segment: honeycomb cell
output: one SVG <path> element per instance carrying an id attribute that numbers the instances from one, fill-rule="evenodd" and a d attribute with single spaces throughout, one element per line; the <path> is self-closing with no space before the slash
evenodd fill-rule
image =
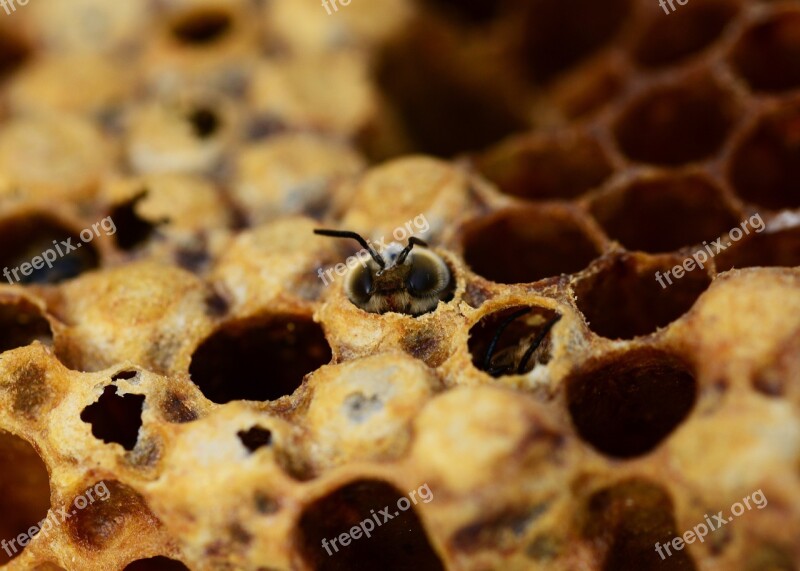
<path id="1" fill-rule="evenodd" d="M 97 494 L 95 500 L 75 512 L 64 524 L 72 541 L 85 550 L 95 550 L 106 549 L 122 541 L 122 537 L 146 537 L 161 525 L 160 521 L 152 514 L 143 497 L 132 488 L 116 480 L 98 482 L 76 491 L 74 498 L 66 507 L 80 505 L 75 501 L 82 496 L 86 502 L 90 486 Z"/>
<path id="2" fill-rule="evenodd" d="M 677 527 L 673 513 L 674 509 L 670 496 L 661 486 L 643 479 L 632 479 L 617 483 L 594 493 L 588 500 L 582 515 L 584 535 L 606 550 L 603 556 L 602 571 L 614 571 L 624 569 L 643 571 L 694 571 L 696 566 L 686 549 L 668 552 L 662 547 L 663 559 L 655 549 L 657 543 L 663 545 L 682 533 Z"/>
<path id="3" fill-rule="evenodd" d="M 580 367 L 567 380 L 567 399 L 569 412 L 576 429 L 581 438 L 601 453 L 618 458 L 633 458 L 651 452 L 685 419 L 694 406 L 697 390 L 696 381 L 689 367 L 671 354 L 647 348 L 614 355 Z"/>
<path id="4" fill-rule="evenodd" d="M 146 559 L 142 559 L 132 562 L 125 567 L 123 571 L 189 571 L 188 567 L 179 561 L 162 556 L 158 556 Z"/>
<path id="5" fill-rule="evenodd" d="M 472 24 L 487 24 L 499 16 L 505 0 L 422 0 L 420 3 L 424 6 L 429 7 L 442 13 L 447 15 L 454 16 L 467 23 Z"/>
<path id="6" fill-rule="evenodd" d="M 0 32 L 0 80 L 5 78 L 12 74 L 26 63 L 32 55 L 32 49 L 30 45 L 18 35 L 13 33 L 9 29 L 4 27 Z"/>
<path id="7" fill-rule="evenodd" d="M 37 341 L 52 347 L 53 334 L 48 320 L 44 317 L 43 312 L 39 307 L 27 300 L 21 298 L 13 300 L 0 300 L 0 352 L 26 346 Z"/>
<path id="8" fill-rule="evenodd" d="M 48 215 L 35 213 L 28 215 L 8 218 L 0 222 L 0 242 L 6 245 L 0 252 L 0 267 L 8 268 L 10 273 L 5 277 L 10 283 L 31 284 L 54 284 L 70 279 L 99 266 L 99 254 L 92 242 L 83 243 L 75 230 Z M 44 256 L 52 259 L 49 264 L 45 261 Z M 33 263 L 35 258 L 39 258 L 34 267 Z"/>
<path id="9" fill-rule="evenodd" d="M 631 12 L 632 4 L 631 0 L 611 0 L 601 3 L 590 0 L 533 0 L 529 5 L 525 26 L 522 56 L 531 79 L 538 83 L 546 82 L 585 59 L 615 38 Z"/>
<path id="10" fill-rule="evenodd" d="M 10 433 L 0 430 L 0 465 L 4 466 L 0 474 L 0 539 L 4 540 L 3 547 L 0 551 L 0 565 L 3 565 L 20 554 L 27 544 L 27 537 L 22 537 L 23 546 L 18 537 L 27 535 L 29 530 L 45 518 L 50 507 L 50 489 L 48 469 L 32 445 L 26 441 Z"/>
<path id="11" fill-rule="evenodd" d="M 731 247 L 720 253 L 715 260 L 717 271 L 722 272 L 735 268 L 776 266 L 781 267 L 793 267 L 800 266 L 800 228 L 794 227 L 776 231 L 764 231 L 752 234 L 742 241 L 733 243 Z"/>
<path id="12" fill-rule="evenodd" d="M 737 14 L 740 9 L 736 0 L 693 0 L 665 18 L 659 9 L 644 26 L 633 52 L 634 59 L 639 65 L 649 68 L 657 68 L 675 64 L 701 52 L 714 43 Z"/>
<path id="13" fill-rule="evenodd" d="M 496 377 L 502 374 L 524 374 L 530 372 L 539 363 L 546 364 L 550 358 L 546 338 L 559 315 L 554 310 L 530 306 L 520 306 L 508 308 L 488 314 L 471 328 L 468 346 L 475 367 Z M 539 344 L 540 348 L 529 354 L 530 350 Z"/>
<path id="14" fill-rule="evenodd" d="M 252 400 L 261 401 L 274 400 L 292 393 L 302 382 L 304 375 L 315 370 L 330 361 L 332 354 L 321 328 L 309 318 L 285 315 L 277 315 L 261 319 L 232 322 L 223 326 L 204 341 L 194 352 L 189 371 L 192 380 L 209 400 L 216 403 L 226 403 L 233 400 Z"/>
<path id="15" fill-rule="evenodd" d="M 737 194 L 750 203 L 770 209 L 795 208 L 800 207 L 800 101 L 795 101 L 764 115 L 738 145 L 731 158 L 728 176 Z"/>
<path id="16" fill-rule="evenodd" d="M 299 521 L 299 548 L 305 562 L 314 569 L 321 571 L 335 570 L 366 571 L 374 569 L 376 562 L 381 561 L 381 569 L 388 571 L 419 569 L 430 571 L 444 570 L 444 566 L 432 546 L 410 500 L 406 499 L 409 505 L 404 511 L 399 500 L 407 495 L 393 486 L 379 480 L 359 480 L 346 485 L 319 499 L 305 509 Z M 372 522 L 374 530 L 369 530 L 369 525 L 364 523 L 364 527 L 371 535 L 366 538 L 359 526 L 362 522 Z M 349 533 L 353 537 L 343 546 L 340 538 Z M 327 542 L 327 554 L 323 541 Z"/>
<path id="17" fill-rule="evenodd" d="M 225 38 L 233 29 L 234 19 L 227 11 L 215 8 L 201 8 L 178 15 L 170 25 L 170 31 L 174 39 L 181 44 L 190 47 L 208 47 Z"/>
<path id="18" fill-rule="evenodd" d="M 246 431 L 239 431 L 237 435 L 244 446 L 252 453 L 264 446 L 269 446 L 272 440 L 272 436 L 271 431 L 258 426 L 254 426 Z"/>
<path id="19" fill-rule="evenodd" d="M 106 387 L 97 402 L 85 408 L 81 415 L 81 420 L 92 425 L 92 434 L 97 438 L 107 443 L 116 443 L 122 445 L 128 451 L 132 450 L 136 445 L 142 422 L 141 416 L 145 397 L 141 395 L 130 394 L 118 395 L 116 387 L 112 385 Z"/>
<path id="20" fill-rule="evenodd" d="M 677 319 L 689 310 L 697 299 L 710 285 L 711 280 L 707 272 L 694 265 L 688 272 L 682 264 L 686 261 L 676 256 L 664 259 L 658 262 L 648 262 L 628 254 L 605 260 L 598 270 L 577 282 L 574 288 L 577 305 L 586 318 L 590 329 L 599 335 L 612 339 L 627 339 L 649 334 Z M 675 269 L 680 266 L 684 271 L 675 273 Z"/>
<path id="21" fill-rule="evenodd" d="M 739 224 L 737 213 L 727 206 L 725 198 L 720 188 L 706 177 L 697 175 L 663 175 L 665 176 L 641 178 L 593 199 L 590 206 L 591 213 L 610 237 L 618 241 L 628 249 L 650 252 L 669 252 L 687 246 L 716 238 Z"/>
<path id="22" fill-rule="evenodd" d="M 574 133 L 559 139 L 544 137 L 518 137 L 495 147 L 477 160 L 476 167 L 487 178 L 498 186 L 505 194 L 529 200 L 569 200 L 601 185 L 613 172 L 613 168 L 601 145 L 594 139 L 581 133 Z"/>
<path id="23" fill-rule="evenodd" d="M 733 125 L 737 112 L 728 94 L 714 83 L 704 78 L 685 78 L 681 83 L 656 87 L 640 96 L 627 107 L 614 127 L 615 135 L 621 150 L 633 161 L 666 166 L 677 166 L 710 158 L 720 149 Z"/>
<path id="24" fill-rule="evenodd" d="M 739 75 L 756 91 L 771 92 L 784 92 L 800 87 L 800 11 L 779 11 L 766 19 L 757 23 L 745 32 L 735 47 L 731 55 L 731 63 Z"/>
<path id="25" fill-rule="evenodd" d="M 497 90 L 473 78 L 464 77 L 455 66 L 454 46 L 445 47 L 451 39 L 442 37 L 423 22 L 416 22 L 408 27 L 409 33 L 386 46 L 380 54 L 376 68 L 375 80 L 381 91 L 396 111 L 414 150 L 442 157 L 450 157 L 461 153 L 481 150 L 509 135 L 526 130 L 529 123 L 526 118 L 508 104 Z"/>
<path id="26" fill-rule="evenodd" d="M 462 243 L 465 260 L 472 270 L 488 279 L 505 284 L 534 282 L 545 278 L 578 272 L 583 269 L 600 254 L 600 249 L 590 237 L 585 222 L 569 207 L 548 205 L 523 207 L 503 210 L 479 219 L 475 219 L 466 224 Z"/>

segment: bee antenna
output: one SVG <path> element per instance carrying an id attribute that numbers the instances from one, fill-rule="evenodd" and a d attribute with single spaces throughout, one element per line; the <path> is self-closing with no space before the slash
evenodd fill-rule
<path id="1" fill-rule="evenodd" d="M 424 247 L 428 247 L 427 243 L 420 239 L 413 236 L 409 238 L 407 246 L 402 250 L 397 259 L 396 264 L 399 265 L 403 263 L 412 249 L 414 245 L 418 245 Z"/>
<path id="2" fill-rule="evenodd" d="M 384 260 L 368 243 L 363 237 L 355 232 L 349 231 L 343 231 L 324 229 L 314 229 L 314 234 L 324 236 L 340 238 L 347 238 L 356 240 L 363 248 L 367 250 L 370 255 L 381 268 L 385 268 L 386 264 Z"/>
<path id="3" fill-rule="evenodd" d="M 528 362 L 533 353 L 539 346 L 555 324 L 563 317 L 559 314 L 546 324 L 526 351 L 518 366 L 517 374 L 521 374 L 523 373 Z"/>
<path id="4" fill-rule="evenodd" d="M 483 362 L 483 369 L 487 371 L 494 368 L 491 366 L 491 362 L 496 346 L 499 341 L 500 337 L 507 327 L 514 321 L 520 317 L 530 312 L 532 308 L 528 307 L 515 312 L 506 318 L 499 326 L 489 346 Z"/>

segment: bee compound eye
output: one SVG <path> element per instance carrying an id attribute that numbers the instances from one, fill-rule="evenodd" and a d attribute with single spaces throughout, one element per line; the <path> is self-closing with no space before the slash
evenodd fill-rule
<path id="1" fill-rule="evenodd" d="M 441 286 L 441 279 L 440 272 L 434 261 L 427 258 L 419 257 L 415 257 L 407 281 L 408 288 L 413 293 L 419 295 L 430 295 L 436 293 Z"/>
<path id="2" fill-rule="evenodd" d="M 354 272 L 349 282 L 349 293 L 352 298 L 361 301 L 365 301 L 369 299 L 373 292 L 373 277 L 370 269 L 363 267 L 357 267 L 352 271 Z"/>

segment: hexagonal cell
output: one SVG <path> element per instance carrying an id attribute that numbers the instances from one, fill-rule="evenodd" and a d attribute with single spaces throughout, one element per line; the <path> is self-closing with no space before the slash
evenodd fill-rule
<path id="1" fill-rule="evenodd" d="M 425 497 L 415 497 L 413 503 L 397 488 L 379 480 L 359 480 L 346 485 L 306 507 L 299 521 L 299 548 L 303 557 L 311 568 L 321 571 L 334 570 L 374 570 L 376 562 L 381 562 L 381 569 L 392 571 L 415 569 L 437 571 L 445 568 L 429 541 L 413 505 L 434 499 L 429 486 Z"/>
<path id="2" fill-rule="evenodd" d="M 778 12 L 754 25 L 744 33 L 731 54 L 731 63 L 739 75 L 745 79 L 753 90 L 768 92 L 783 92 L 800 87 L 800 12 L 793 10 Z"/>
<path id="3" fill-rule="evenodd" d="M 0 352 L 26 346 L 36 341 L 52 347 L 53 335 L 49 321 L 45 318 L 41 309 L 30 301 L 20 298 L 15 300 L 4 300 L 0 305 Z"/>
<path id="4" fill-rule="evenodd" d="M 697 299 L 710 285 L 711 279 L 706 271 L 693 265 L 689 270 L 677 271 L 680 265 L 689 260 L 675 256 L 663 258 L 656 261 L 647 261 L 636 255 L 626 254 L 603 260 L 599 269 L 579 281 L 574 287 L 577 305 L 585 317 L 591 330 L 597 334 L 610 339 L 628 339 L 649 334 L 677 319 L 689 310 Z"/>
<path id="5" fill-rule="evenodd" d="M 666 166 L 675 166 L 708 159 L 719 150 L 729 133 L 737 116 L 737 111 L 728 92 L 722 89 L 709 79 L 687 77 L 679 84 L 664 85 L 654 88 L 640 96 L 629 105 L 617 121 L 614 130 L 620 149 L 633 161 Z"/>
<path id="6" fill-rule="evenodd" d="M 3 541 L 0 551 L 0 565 L 3 565 L 20 554 L 32 536 L 38 533 L 37 524 L 44 520 L 50 507 L 50 489 L 48 469 L 32 445 L 25 440 L 10 433 L 0 430 L 0 465 L 4 466 L 0 474 L 0 537 Z"/>
<path id="7" fill-rule="evenodd" d="M 712 181 L 701 175 L 668 175 L 635 180 L 618 189 L 595 198 L 590 205 L 590 211 L 609 236 L 618 241 L 629 250 L 637 250 L 655 253 L 672 251 L 718 237 L 739 224 L 736 212 L 728 206 L 721 190 Z"/>
<path id="8" fill-rule="evenodd" d="M 75 231 L 49 216 L 42 214 L 31 215 L 10 218 L 0 222 L 0 243 L 8 245 L 0 251 L 0 267 L 8 268 L 9 274 L 4 276 L 9 283 L 32 284 L 54 284 L 74 277 L 99 266 L 99 254 L 91 242 L 83 243 Z M 34 266 L 34 258 L 39 259 Z"/>
<path id="9" fill-rule="evenodd" d="M 441 12 L 443 15 L 453 16 L 466 23 L 473 24 L 486 24 L 498 17 L 505 1 L 503 0 L 421 0 L 420 3 L 425 6 Z"/>
<path id="10" fill-rule="evenodd" d="M 715 42 L 739 11 L 738 2 L 730 0 L 693 0 L 686 5 L 682 6 L 666 18 L 661 10 L 657 10 L 643 27 L 633 52 L 634 60 L 643 67 L 656 68 L 675 64 L 701 52 Z"/>
<path id="11" fill-rule="evenodd" d="M 800 207 L 800 101 L 795 101 L 765 115 L 737 147 L 730 160 L 728 176 L 737 194 L 746 201 L 771 209 L 796 208 Z"/>
<path id="12" fill-rule="evenodd" d="M 715 260 L 717 271 L 722 272 L 735 268 L 776 266 L 781 267 L 795 267 L 800 266 L 800 226 L 776 231 L 752 233 L 749 238 L 733 243 L 731 247 L 721 252 Z"/>
<path id="13" fill-rule="evenodd" d="M 602 252 L 600 248 L 592 239 L 586 220 L 572 207 L 556 205 L 541 205 L 506 209 L 471 221 L 465 224 L 462 244 L 464 259 L 473 271 L 497 283 L 531 283 L 545 278 L 574 273 L 583 269 Z"/>
<path id="14" fill-rule="evenodd" d="M 384 48 L 380 54 L 375 69 L 375 79 L 381 91 L 396 112 L 413 149 L 428 154 L 449 158 L 460 153 L 481 150 L 512 134 L 526 130 L 530 122 L 520 111 L 513 109 L 497 84 L 491 85 L 480 77 L 474 77 L 475 69 L 465 70 L 464 58 L 458 53 L 459 45 L 446 33 L 436 29 L 426 20 L 412 22 L 407 28 L 407 33 Z"/>
<path id="15" fill-rule="evenodd" d="M 26 63 L 30 58 L 33 51 L 32 46 L 18 35 L 14 34 L 8 27 L 4 26 L 0 33 L 0 80 L 1 80 L 12 74 Z"/>
<path id="16" fill-rule="evenodd" d="M 598 141 L 582 132 L 568 134 L 558 138 L 531 136 L 518 137 L 497 146 L 476 160 L 476 168 L 506 194 L 529 200 L 573 199 L 602 184 L 613 172 L 613 167 Z"/>
<path id="17" fill-rule="evenodd" d="M 592 494 L 579 516 L 582 527 L 582 535 L 606 552 L 602 554 L 603 563 L 601 569 L 608 571 L 620 569 L 635 569 L 639 571 L 696 571 L 696 566 L 686 549 L 668 551 L 663 547 L 681 534 L 676 524 L 673 504 L 669 495 L 661 486 L 640 478 L 635 478 L 616 483 Z M 658 558 L 659 548 L 662 555 Z"/>
<path id="18" fill-rule="evenodd" d="M 201 344 L 193 354 L 189 371 L 192 380 L 210 401 L 221 404 L 234 400 L 268 401 L 292 394 L 301 383 L 305 375 L 330 361 L 332 354 L 321 327 L 307 317 L 288 315 L 274 315 L 259 319 L 233 322 L 223 326 Z"/>
<path id="19" fill-rule="evenodd" d="M 532 80 L 538 83 L 547 82 L 590 56 L 615 38 L 631 12 L 632 4 L 631 0 L 611 0 L 601 3 L 591 0 L 533 0 L 529 3 L 524 28 L 522 55 L 523 61 Z"/>
<path id="20" fill-rule="evenodd" d="M 519 306 L 508 308 L 486 315 L 470 329 L 468 347 L 475 367 L 495 377 L 514 374 L 527 374 L 538 364 L 546 364 L 550 359 L 550 344 L 548 336 L 561 315 L 550 309 L 532 306 Z"/>
<path id="21" fill-rule="evenodd" d="M 138 560 L 130 563 L 125 567 L 123 571 L 189 571 L 188 567 L 179 561 L 162 556 L 158 556 L 150 558 Z"/>
<path id="22" fill-rule="evenodd" d="M 609 357 L 604 357 L 595 362 L 582 366 L 567 379 L 567 398 L 570 415 L 577 431 L 583 440 L 602 453 L 617 458 L 631 458 L 647 454 L 659 445 L 688 415 L 695 403 L 697 392 L 696 381 L 689 367 L 676 357 L 662 351 L 644 348 Z"/>

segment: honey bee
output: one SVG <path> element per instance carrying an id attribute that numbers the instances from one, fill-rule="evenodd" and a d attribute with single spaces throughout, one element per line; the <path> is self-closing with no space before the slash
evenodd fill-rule
<path id="1" fill-rule="evenodd" d="M 540 346 L 552 328 L 561 318 L 560 314 L 546 322 L 536 335 L 531 334 L 522 339 L 516 344 L 496 352 L 497 345 L 503 333 L 514 321 L 531 312 L 531 308 L 523 308 L 509 315 L 498 327 L 489 345 L 482 364 L 482 369 L 494 378 L 510 374 L 523 374 L 529 372 L 535 365 L 535 359 L 532 367 L 528 366 L 534 353 Z"/>
<path id="2" fill-rule="evenodd" d="M 454 281 L 449 268 L 443 259 L 429 249 L 425 241 L 412 236 L 405 247 L 395 242 L 388 245 L 382 253 L 376 252 L 363 237 L 354 232 L 320 229 L 315 229 L 314 234 L 331 237 L 355 239 L 371 256 L 351 269 L 346 276 L 344 287 L 349 300 L 360 309 L 372 313 L 394 312 L 417 316 L 433 311 L 440 301 L 446 301 L 453 295 Z"/>

